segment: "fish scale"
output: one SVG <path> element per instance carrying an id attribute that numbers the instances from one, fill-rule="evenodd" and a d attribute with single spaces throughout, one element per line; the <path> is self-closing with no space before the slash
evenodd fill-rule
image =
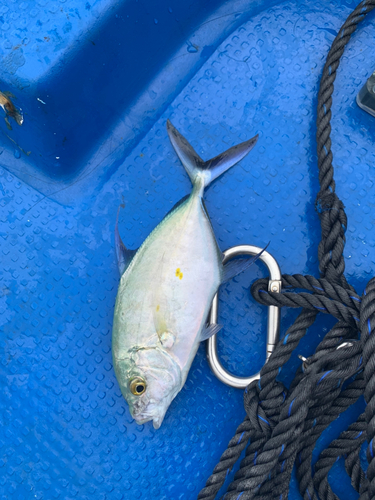
<path id="1" fill-rule="evenodd" d="M 205 163 L 172 124 L 167 122 L 168 135 L 193 184 L 193 190 L 190 196 L 174 208 L 155 229 L 136 253 L 127 249 L 120 238 L 116 222 L 116 249 L 121 277 L 114 314 L 112 351 L 115 371 L 122 393 L 128 403 L 132 416 L 140 425 L 152 419 L 155 428 L 159 428 L 170 403 L 184 385 L 191 365 L 201 341 L 218 331 L 220 325 L 205 326 L 212 301 L 221 283 L 248 267 L 255 259 L 232 262 L 225 268 L 222 263 L 222 257 L 202 198 L 205 186 L 239 161 L 254 147 L 257 137 L 233 147 Z"/>

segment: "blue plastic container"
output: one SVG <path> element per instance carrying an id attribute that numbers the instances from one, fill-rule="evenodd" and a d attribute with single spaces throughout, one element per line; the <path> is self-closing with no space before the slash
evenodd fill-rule
<path id="1" fill-rule="evenodd" d="M 11 118 L 11 131 L 0 118 L 0 416 L 0 500 L 72 500 L 195 499 L 244 415 L 241 391 L 224 386 L 210 373 L 202 344 L 184 388 L 171 405 L 162 427 L 156 432 L 149 423 L 138 427 L 131 417 L 115 378 L 111 357 L 111 331 L 113 311 L 119 278 L 114 252 L 114 227 L 117 208 L 123 200 L 127 208 L 121 212 L 120 228 L 125 244 L 135 249 L 180 198 L 190 192 L 191 185 L 168 140 L 165 125 L 169 117 L 205 160 L 259 132 L 259 142 L 249 156 L 207 189 L 206 202 L 221 249 L 244 243 L 262 246 L 271 241 L 269 251 L 276 257 L 284 273 L 307 273 L 318 276 L 317 250 L 321 229 L 313 206 L 318 187 L 315 145 L 316 94 L 324 60 L 337 31 L 356 3 L 349 1 L 279 1 L 252 0 L 212 1 L 90 0 L 4 0 L 0 2 L 0 92 L 12 91 L 14 104 L 22 109 L 25 121 L 21 127 Z M 337 192 L 346 205 L 349 221 L 345 254 L 347 279 L 359 292 L 375 271 L 374 208 L 375 204 L 374 119 L 356 106 L 355 97 L 373 69 L 372 53 L 375 29 L 371 14 L 360 26 L 346 50 L 335 85 L 332 134 Z M 259 370 L 265 360 L 266 310 L 249 297 L 251 281 L 266 274 L 260 264 L 221 288 L 220 295 L 220 356 L 226 368 L 242 376 Z M 361 401 L 336 421 L 320 438 L 316 455 L 364 409 Z M 334 321 L 325 316 L 318 319 L 298 351 L 307 357 Z M 358 498 L 338 461 L 330 477 L 335 492 L 347 500 Z M 300 362 L 296 352 L 281 377 L 288 382 Z M 281 335 L 291 323 L 298 312 L 282 310 Z M 301 498 L 293 482 L 289 498 Z"/>

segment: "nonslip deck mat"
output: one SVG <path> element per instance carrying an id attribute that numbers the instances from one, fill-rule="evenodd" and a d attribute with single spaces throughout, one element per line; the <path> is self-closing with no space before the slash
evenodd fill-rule
<path id="1" fill-rule="evenodd" d="M 0 498 L 10 500 L 130 499 L 194 500 L 244 415 L 241 391 L 224 386 L 212 375 L 205 357 L 205 346 L 201 345 L 186 384 L 171 405 L 161 428 L 155 432 L 150 423 L 138 427 L 132 419 L 114 376 L 111 355 L 111 325 L 119 277 L 114 251 L 114 224 L 119 203 L 126 203 L 120 215 L 120 231 L 125 244 L 136 249 L 175 203 L 191 190 L 191 184 L 167 137 L 166 121 L 168 117 L 205 160 L 259 132 L 259 142 L 247 158 L 206 189 L 206 203 L 221 250 L 242 243 L 269 247 L 284 273 L 307 273 L 318 276 L 317 250 L 321 229 L 313 206 L 318 187 L 315 145 L 316 99 L 319 79 L 330 44 L 355 3 L 332 1 L 283 2 L 268 8 L 263 2 L 236 2 L 237 14 L 226 5 L 195 7 L 196 25 L 191 18 L 185 32 L 182 20 L 189 17 L 186 11 L 176 15 L 177 0 L 161 13 L 143 3 L 144 17 L 152 29 L 165 29 L 172 41 L 175 32 L 162 24 L 168 15 L 178 25 L 182 48 L 166 54 L 175 66 L 190 58 L 202 58 L 183 88 L 168 102 L 173 89 L 155 71 L 147 82 L 135 57 L 127 78 L 136 84 L 138 65 L 143 86 L 137 98 L 127 104 L 122 87 L 104 67 L 95 72 L 99 98 L 75 99 L 72 88 L 73 75 L 64 73 L 71 62 L 87 44 L 99 49 L 109 33 L 97 29 L 89 36 L 91 23 L 102 15 L 109 30 L 113 14 L 136 24 L 132 2 L 121 2 L 121 13 L 115 13 L 115 2 L 42 1 L 32 2 L 0 2 L 1 91 L 11 90 L 26 119 L 21 128 L 11 119 L 12 131 L 0 120 L 0 237 Z M 347 279 L 359 292 L 375 271 L 374 207 L 375 203 L 374 118 L 357 107 L 355 97 L 373 69 L 372 53 L 375 28 L 372 14 L 359 26 L 344 55 L 335 84 L 332 135 L 337 192 L 347 208 L 348 226 L 345 254 Z M 259 264 L 221 288 L 219 350 L 225 367 L 242 376 L 258 371 L 264 362 L 267 310 L 249 298 L 250 283 L 267 272 Z M 198 44 L 194 34 L 209 15 L 212 28 L 224 19 L 214 11 L 226 8 L 228 36 L 216 46 L 205 46 L 204 36 Z M 163 113 L 136 115 L 150 125 L 147 130 L 134 130 L 124 118 L 131 106 L 159 99 L 165 91 Z M 327 445 L 364 407 L 360 401 L 323 434 L 318 446 Z M 299 348 L 302 355 L 309 355 L 333 320 L 322 316 Z M 358 498 L 337 462 L 330 476 L 335 492 L 348 500 Z M 281 335 L 296 316 L 296 311 L 282 311 Z M 282 375 L 286 381 L 300 362 L 295 355 Z M 237 27 L 234 21 L 248 9 L 254 12 Z M 48 87 L 48 77 L 60 82 L 60 87 L 51 86 L 48 96 L 41 91 Z M 300 498 L 296 484 L 292 484 L 290 499 Z M 54 125 L 59 139 L 53 139 Z"/>

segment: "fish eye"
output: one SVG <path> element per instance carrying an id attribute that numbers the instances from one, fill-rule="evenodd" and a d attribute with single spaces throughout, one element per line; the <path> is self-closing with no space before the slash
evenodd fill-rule
<path id="1" fill-rule="evenodd" d="M 129 387 L 132 394 L 138 396 L 142 395 L 145 392 L 146 388 L 146 383 L 144 379 L 140 377 L 136 377 L 130 381 Z"/>

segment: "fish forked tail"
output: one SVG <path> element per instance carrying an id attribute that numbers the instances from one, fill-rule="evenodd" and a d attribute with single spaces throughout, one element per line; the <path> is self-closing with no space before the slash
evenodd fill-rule
<path id="1" fill-rule="evenodd" d="M 167 131 L 171 142 L 175 150 L 190 178 L 194 187 L 198 180 L 203 178 L 204 182 L 204 187 L 208 186 L 211 182 L 237 163 L 247 155 L 255 145 L 258 139 L 258 134 L 252 138 L 231 148 L 212 159 L 205 161 L 200 157 L 189 143 L 172 124 L 168 119 L 167 122 Z"/>

